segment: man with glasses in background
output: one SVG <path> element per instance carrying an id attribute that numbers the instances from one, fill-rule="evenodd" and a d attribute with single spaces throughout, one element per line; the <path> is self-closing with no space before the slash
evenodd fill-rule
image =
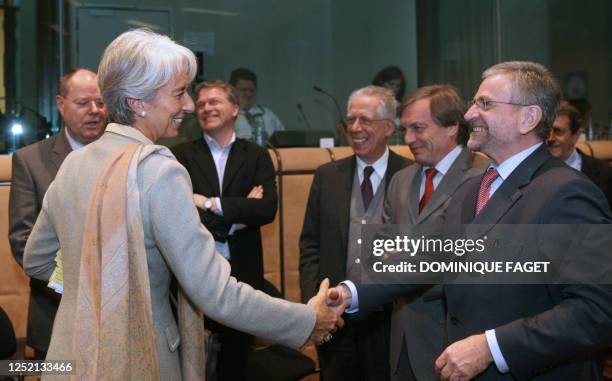
<path id="1" fill-rule="evenodd" d="M 42 207 L 43 198 L 47 189 L 55 177 L 63 161 L 70 152 L 85 146 L 99 138 L 104 131 L 105 109 L 97 83 L 97 76 L 95 72 L 81 67 L 68 72 L 60 78 L 59 93 L 56 97 L 56 104 L 64 122 L 64 128 L 57 134 L 47 139 L 17 150 L 12 157 L 12 176 L 9 200 L 9 236 L 12 252 L 19 265 L 23 267 L 23 254 L 27 239 Z M 31 278 L 30 285 L 31 290 L 28 313 L 27 344 L 35 350 L 36 359 L 44 359 L 49 345 L 54 318 L 60 301 L 60 294 L 48 287 L 47 283 Z"/>
<path id="2" fill-rule="evenodd" d="M 271 137 L 274 132 L 286 130 L 277 115 L 266 107 L 256 104 L 257 86 L 257 76 L 251 70 L 244 68 L 238 68 L 231 72 L 229 83 L 236 88 L 238 95 L 240 108 L 240 112 L 235 122 L 235 129 L 237 137 L 250 140 L 260 145 L 265 146 L 265 142 Z"/>
<path id="3" fill-rule="evenodd" d="M 394 174 L 410 162 L 389 150 L 387 144 L 389 137 L 394 133 L 397 104 L 392 91 L 381 87 L 369 86 L 352 92 L 348 102 L 348 141 L 355 154 L 347 158 L 323 165 L 316 170 L 310 192 L 300 240 L 300 276 L 302 300 L 308 300 L 315 295 L 321 281 L 328 277 L 334 284 L 349 276 L 358 278 L 362 272 L 359 241 L 363 224 L 381 223 L 383 202 L 386 188 Z M 386 305 L 371 314 L 365 319 L 347 320 L 344 328 L 336 333 L 334 337 L 318 349 L 322 380 L 389 380 L 388 350 L 390 305 Z"/>

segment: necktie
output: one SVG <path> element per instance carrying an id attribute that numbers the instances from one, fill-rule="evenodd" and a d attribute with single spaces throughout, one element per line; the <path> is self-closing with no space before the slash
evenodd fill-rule
<path id="1" fill-rule="evenodd" d="M 419 203 L 419 214 L 423 210 L 425 206 L 428 202 L 432 195 L 434 191 L 434 187 L 433 180 L 435 176 L 438 172 L 435 168 L 430 168 L 425 171 L 426 178 L 425 183 L 425 190 L 423 195 Z"/>
<path id="2" fill-rule="evenodd" d="M 485 173 L 481 182 L 480 187 L 478 193 L 478 197 L 476 205 L 475 213 L 477 216 L 486 205 L 488 201 L 492 183 L 499 175 L 495 168 L 489 168 Z"/>
<path id="3" fill-rule="evenodd" d="M 367 210 L 372 200 L 373 196 L 373 189 L 372 184 L 370 180 L 370 177 L 374 170 L 372 166 L 365 166 L 363 173 L 363 180 L 361 184 L 361 188 L 362 198 L 365 210 Z"/>

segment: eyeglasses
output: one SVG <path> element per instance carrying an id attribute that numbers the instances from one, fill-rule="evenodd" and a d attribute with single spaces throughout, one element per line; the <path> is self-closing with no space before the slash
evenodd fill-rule
<path id="1" fill-rule="evenodd" d="M 510 102 L 498 101 L 485 99 L 483 98 L 479 98 L 473 100 L 469 102 L 468 106 L 470 107 L 473 105 L 484 111 L 488 111 L 488 110 L 492 109 L 494 104 L 503 104 L 516 106 L 521 107 L 526 107 L 531 105 Z"/>
<path id="2" fill-rule="evenodd" d="M 370 127 L 375 123 L 378 122 L 387 121 L 391 120 L 387 118 L 381 119 L 371 119 L 359 116 L 360 117 L 352 116 L 347 116 L 347 124 L 349 127 L 354 125 L 358 120 L 360 124 L 360 125 L 366 127 Z"/>
<path id="3" fill-rule="evenodd" d="M 101 109 L 99 108 L 104 108 L 105 105 L 102 99 L 98 98 L 92 99 L 85 98 L 69 99 L 62 97 L 67 100 L 68 100 L 77 106 L 77 108 L 84 109 L 88 108 L 87 109 L 91 108 L 93 102 L 94 105 L 95 103 L 96 108 Z"/>

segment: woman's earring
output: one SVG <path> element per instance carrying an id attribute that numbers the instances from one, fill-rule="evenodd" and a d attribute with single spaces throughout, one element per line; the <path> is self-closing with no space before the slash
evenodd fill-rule
<path id="1" fill-rule="evenodd" d="M 140 116 L 144 118 L 146 116 L 146 112 L 144 111 L 143 110 L 140 114 Z"/>

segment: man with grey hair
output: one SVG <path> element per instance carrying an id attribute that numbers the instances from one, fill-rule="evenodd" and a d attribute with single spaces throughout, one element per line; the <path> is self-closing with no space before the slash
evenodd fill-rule
<path id="1" fill-rule="evenodd" d="M 407 160 L 389 150 L 387 144 L 389 138 L 394 132 L 397 103 L 391 91 L 377 86 L 369 86 L 352 92 L 348 102 L 348 141 L 355 154 L 347 158 L 323 165 L 316 170 L 311 188 L 300 239 L 300 275 L 302 299 L 307 300 L 314 295 L 321 281 L 328 276 L 335 283 L 349 276 L 359 278 L 361 271 L 359 239 L 363 223 L 381 223 L 383 200 L 386 188 L 395 172 L 409 164 Z M 388 351 L 390 306 L 385 306 L 362 320 L 348 321 L 344 329 L 338 332 L 333 339 L 318 349 L 322 380 L 389 380 Z"/>
<path id="2" fill-rule="evenodd" d="M 545 142 L 557 113 L 561 91 L 556 79 L 546 67 L 532 62 L 513 61 L 497 64 L 484 72 L 483 80 L 465 117 L 472 127 L 468 148 L 486 153 L 493 161 L 483 176 L 470 179 L 456 193 L 446 214 L 448 223 L 475 224 L 479 235 L 493 235 L 505 224 L 611 224 L 612 217 L 604 195 L 592 182 L 550 154 Z M 472 285 L 446 287 L 448 311 L 456 322 L 449 331 L 449 341 L 454 342 L 436 360 L 436 368 L 443 380 L 461 377 L 470 379 L 482 373 L 481 379 L 497 379 L 510 376 L 516 379 L 530 379 L 536 376 L 546 380 L 570 379 L 575 380 L 599 379 L 601 375 L 601 353 L 612 340 L 612 290 L 609 285 L 583 284 L 556 285 L 538 284 Z M 555 236 L 554 241 L 565 242 L 564 236 Z"/>
<path id="3" fill-rule="evenodd" d="M 472 237 L 503 237 L 503 225 L 530 224 L 611 224 L 612 217 L 604 195 L 591 181 L 556 158 L 552 157 L 543 141 L 547 138 L 559 105 L 560 87 L 548 69 L 533 62 L 503 62 L 485 71 L 481 85 L 465 117 L 472 127 L 467 147 L 486 153 L 493 161 L 483 176 L 473 177 L 462 184 L 452 198 L 444 215 L 445 221 L 451 226 L 469 223 Z M 436 360 L 435 366 L 441 380 L 596 380 L 600 379 L 603 352 L 612 340 L 612 290 L 609 285 L 584 284 L 560 284 L 445 284 L 444 289 L 447 312 L 447 330 L 449 345 Z M 373 291 L 359 285 L 352 290 L 342 284 L 339 288 L 344 305 L 366 310 L 386 301 L 415 290 L 419 286 L 401 285 L 380 287 Z M 551 236 L 544 242 L 553 262 L 558 260 L 574 235 L 562 233 Z M 609 262 L 608 258 L 600 258 L 603 247 L 595 247 L 597 256 L 583 257 L 583 253 L 572 253 L 587 261 Z M 522 246 L 505 252 L 518 255 Z"/>

